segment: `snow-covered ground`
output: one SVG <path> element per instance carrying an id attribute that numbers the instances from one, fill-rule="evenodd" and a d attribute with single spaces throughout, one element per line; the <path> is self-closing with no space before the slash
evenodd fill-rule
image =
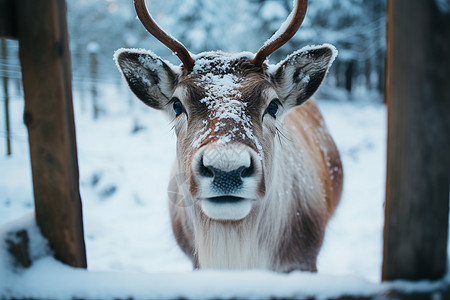
<path id="1" fill-rule="evenodd" d="M 172 274 L 192 270 L 191 263 L 178 248 L 172 235 L 168 213 L 166 190 L 175 153 L 175 136 L 169 120 L 161 113 L 146 107 L 133 97 L 124 85 L 100 85 L 100 102 L 103 112 L 98 120 L 93 120 L 89 93 L 75 92 L 74 99 L 80 170 L 80 180 L 89 271 L 110 271 L 145 272 L 144 280 L 155 280 L 150 273 L 163 273 L 168 279 Z M 344 166 L 344 191 L 341 203 L 327 230 L 324 244 L 318 262 L 319 274 L 357 276 L 369 291 L 380 280 L 382 253 L 383 202 L 384 198 L 386 133 L 386 109 L 384 105 L 371 101 L 356 102 L 320 100 L 319 104 L 331 132 L 341 153 Z M 0 227 L 33 209 L 32 190 L 26 129 L 22 123 L 23 103 L 16 94 L 11 104 L 13 140 L 13 156 L 6 157 L 3 136 L 0 145 Z M 45 271 L 45 260 L 52 269 L 63 268 L 46 258 L 34 267 Z M 240 275 L 222 275 L 234 282 Z M 260 274 L 264 280 L 276 280 L 269 274 Z M 311 281 L 312 275 L 293 274 L 293 280 L 306 275 Z M 86 277 L 80 276 L 78 280 L 90 281 Z M 335 282 L 340 277 L 329 277 Z M 2 126 L 0 132 L 5 132 Z"/>
<path id="2" fill-rule="evenodd" d="M 56 299 L 60 300 L 81 299 L 236 299 L 335 299 L 342 296 L 353 297 L 373 297 L 383 299 L 394 291 L 406 294 L 433 292 L 433 299 L 443 299 L 441 293 L 450 283 L 450 277 L 446 276 L 443 280 L 432 282 L 427 281 L 413 282 L 398 281 L 377 284 L 355 276 L 337 276 L 303 272 L 295 272 L 284 274 L 258 270 L 242 271 L 224 271 L 206 270 L 190 272 L 118 272 L 90 271 L 68 267 L 57 261 L 52 257 L 45 239 L 40 234 L 32 212 L 8 224 L 0 230 L 0 299 Z M 32 262 L 31 267 L 25 269 L 12 262 L 6 250 L 5 239 L 15 240 L 13 234 L 19 230 L 27 230 L 29 237 L 29 251 Z"/>

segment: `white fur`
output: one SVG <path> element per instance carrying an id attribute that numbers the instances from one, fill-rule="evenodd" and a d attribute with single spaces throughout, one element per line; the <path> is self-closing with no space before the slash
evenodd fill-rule
<path id="1" fill-rule="evenodd" d="M 267 249 L 260 247 L 258 230 L 258 226 L 248 226 L 244 219 L 240 224 L 212 221 L 206 221 L 195 228 L 196 233 L 196 244 L 200 267 L 203 268 L 226 269 L 270 269 L 272 258 Z"/>
<path id="2" fill-rule="evenodd" d="M 203 158 L 203 164 L 206 166 L 212 166 L 223 171 L 227 172 L 232 171 L 242 166 L 245 167 L 249 167 L 251 163 L 251 157 L 250 153 L 247 148 L 240 145 L 232 145 L 227 147 L 215 144 L 211 144 L 204 147 L 200 154 Z"/>

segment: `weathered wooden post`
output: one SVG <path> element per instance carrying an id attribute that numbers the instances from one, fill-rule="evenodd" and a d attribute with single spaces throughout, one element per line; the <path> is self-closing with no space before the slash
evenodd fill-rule
<path id="1" fill-rule="evenodd" d="M 48 239 L 57 259 L 74 267 L 87 267 L 83 230 L 81 203 L 79 192 L 79 179 L 72 99 L 70 58 L 66 18 L 66 4 L 64 0 L 37 1 L 33 0 L 21 0 L 20 3 L 10 0 L 15 3 L 15 22 L 19 41 L 25 103 L 24 119 L 28 129 L 33 180 L 36 216 L 37 222 L 44 236 Z"/>
<path id="2" fill-rule="evenodd" d="M 387 63 L 386 97 L 388 108 L 388 141 L 386 201 L 385 212 L 384 244 L 382 280 L 391 280 L 400 278 L 413 280 L 439 278 L 445 274 L 447 263 L 447 241 L 449 206 L 450 156 L 450 25 L 450 12 L 437 8 L 437 1 L 417 0 L 388 0 Z"/>

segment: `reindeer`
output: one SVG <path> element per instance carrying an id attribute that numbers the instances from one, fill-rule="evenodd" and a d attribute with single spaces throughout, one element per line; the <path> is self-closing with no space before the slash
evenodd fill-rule
<path id="1" fill-rule="evenodd" d="M 176 179 L 169 184 L 170 213 L 173 232 L 180 247 L 192 260 L 194 268 L 239 269 L 264 269 L 287 273 L 293 270 L 316 271 L 316 259 L 323 240 L 326 225 L 340 200 L 343 176 L 339 153 L 329 133 L 315 101 L 310 99 L 321 83 L 337 53 L 335 47 L 328 44 L 304 48 L 293 53 L 276 65 L 269 65 L 266 58 L 290 39 L 296 33 L 306 15 L 307 1 L 298 0 L 288 18 L 273 37 L 266 42 L 256 54 L 248 53 L 203 52 L 192 56 L 185 47 L 158 27 L 148 12 L 143 0 L 135 0 L 134 4 L 138 17 L 147 30 L 175 53 L 183 63 L 178 67 L 149 51 L 132 49 L 120 49 L 114 54 L 117 64 L 132 91 L 139 99 L 152 108 L 164 111 L 172 118 L 177 138 L 177 159 L 172 172 Z"/>

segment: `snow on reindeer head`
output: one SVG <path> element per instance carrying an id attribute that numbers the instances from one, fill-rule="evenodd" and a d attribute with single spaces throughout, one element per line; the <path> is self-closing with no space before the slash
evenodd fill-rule
<path id="1" fill-rule="evenodd" d="M 150 51 L 133 49 L 119 49 L 115 54 L 115 60 L 134 94 L 148 106 L 164 111 L 174 119 L 178 150 L 177 172 L 185 176 L 180 184 L 187 185 L 176 189 L 186 191 L 185 198 L 197 204 L 201 215 L 213 220 L 232 221 L 245 219 L 251 211 L 254 200 L 264 198 L 272 180 L 272 169 L 274 161 L 273 146 L 281 123 L 288 111 L 309 99 L 319 87 L 337 53 L 335 47 L 328 44 L 304 48 L 291 54 L 284 60 L 275 65 L 268 65 L 266 58 L 290 39 L 300 27 L 306 13 L 307 1 L 295 1 L 293 11 L 274 36 L 265 43 L 256 55 L 248 52 L 234 53 L 204 52 L 194 56 L 179 42 L 159 28 L 148 13 L 143 0 L 135 0 L 136 13 L 148 31 L 174 52 L 182 62 L 181 66 L 176 66 L 162 59 Z"/>

